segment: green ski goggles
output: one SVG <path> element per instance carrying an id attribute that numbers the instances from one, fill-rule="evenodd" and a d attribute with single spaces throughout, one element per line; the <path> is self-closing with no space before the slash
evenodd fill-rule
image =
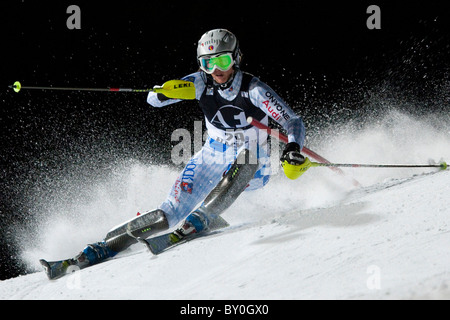
<path id="1" fill-rule="evenodd" d="M 199 60 L 200 68 L 204 71 L 209 74 L 212 74 L 215 70 L 216 68 L 224 72 L 229 70 L 234 64 L 234 60 L 232 54 L 233 53 L 224 53 L 226 54 L 221 54 L 213 56 L 203 56 L 199 58 Z"/>

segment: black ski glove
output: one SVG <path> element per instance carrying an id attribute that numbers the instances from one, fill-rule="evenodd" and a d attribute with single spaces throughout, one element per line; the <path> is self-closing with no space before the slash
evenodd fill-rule
<path id="1" fill-rule="evenodd" d="M 157 97 L 159 101 L 163 102 L 169 100 L 171 99 L 165 96 L 165 95 L 161 93 L 157 93 Z"/>
<path id="2" fill-rule="evenodd" d="M 295 142 L 291 142 L 286 145 L 284 150 L 280 159 L 282 163 L 285 161 L 292 165 L 300 165 L 304 163 L 305 162 L 305 158 L 300 154 L 300 145 Z"/>

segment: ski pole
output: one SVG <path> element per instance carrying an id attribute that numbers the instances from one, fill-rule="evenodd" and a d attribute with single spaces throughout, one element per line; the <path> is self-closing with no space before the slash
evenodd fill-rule
<path id="1" fill-rule="evenodd" d="M 346 164 L 328 163 L 324 163 L 310 162 L 312 163 L 312 167 L 341 167 L 364 168 L 439 168 L 443 170 L 447 170 L 447 164 L 446 162 L 442 162 L 439 164 L 403 164 L 399 165 L 389 164 Z"/>
<path id="2" fill-rule="evenodd" d="M 8 87 L 11 88 L 17 93 L 23 90 L 48 90 L 71 91 L 78 91 L 101 92 L 133 92 L 137 93 L 154 92 L 161 93 L 165 95 L 169 98 L 190 100 L 195 99 L 195 85 L 191 82 L 180 80 L 171 80 L 163 84 L 163 86 L 150 89 L 143 89 L 121 88 L 82 88 L 60 87 L 53 87 L 31 86 L 22 86 L 18 80 L 12 85 Z"/>
<path id="3" fill-rule="evenodd" d="M 13 85 L 9 86 L 9 88 L 12 88 L 15 92 L 19 92 L 21 90 L 46 90 L 69 91 L 86 91 L 95 92 L 93 91 L 102 92 L 148 92 L 152 90 L 146 89 L 142 89 L 120 88 L 81 88 L 59 87 L 51 87 L 29 86 L 21 86 L 19 82 L 18 84 L 17 82 Z"/>
<path id="4" fill-rule="evenodd" d="M 448 167 L 446 162 L 442 162 L 439 164 L 401 164 L 397 165 L 391 164 L 345 164 L 331 163 L 327 160 L 319 156 L 315 153 L 305 147 L 301 150 L 304 153 L 319 161 L 322 161 L 322 163 L 315 162 L 311 162 L 312 167 L 325 167 L 336 168 L 340 167 L 363 168 L 439 168 L 445 171 Z M 270 128 L 256 120 L 255 120 L 250 117 L 247 120 L 248 123 L 252 124 L 261 129 L 267 129 L 268 134 L 280 139 L 282 141 L 287 143 L 288 139 L 285 135 L 276 131 L 278 133 L 274 133 Z"/>
<path id="5" fill-rule="evenodd" d="M 18 81 L 17 81 L 12 85 L 8 87 L 11 88 L 17 93 L 22 90 L 47 90 L 70 91 L 85 91 L 108 92 L 149 92 L 153 90 L 151 89 L 142 89 L 120 88 L 82 88 L 60 87 L 53 87 L 31 86 L 22 86 L 20 82 Z"/>
<path id="6" fill-rule="evenodd" d="M 281 133 L 277 130 L 273 130 L 267 126 L 256 120 L 251 117 L 248 117 L 247 120 L 248 123 L 251 124 L 260 129 L 267 130 L 268 134 L 276 138 L 285 143 L 288 143 L 288 137 L 282 133 Z M 306 147 L 303 147 L 302 152 L 311 157 L 315 159 L 324 163 L 330 163 L 329 161 Z"/>
<path id="7" fill-rule="evenodd" d="M 266 130 L 268 134 L 278 139 L 283 142 L 288 143 L 288 137 L 282 133 L 277 130 L 274 131 L 267 126 L 256 120 L 251 117 L 247 117 L 247 123 L 251 124 L 260 129 Z M 336 166 L 332 166 L 330 162 L 315 152 L 306 147 L 303 147 L 302 152 L 308 156 L 327 165 L 330 169 L 336 172 L 341 175 L 345 176 L 345 174 L 340 168 Z M 358 186 L 362 185 L 356 180 L 352 178 L 353 185 Z"/>

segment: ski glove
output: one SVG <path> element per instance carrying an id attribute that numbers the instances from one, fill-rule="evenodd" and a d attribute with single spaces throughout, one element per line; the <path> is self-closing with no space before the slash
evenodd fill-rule
<path id="1" fill-rule="evenodd" d="M 289 164 L 294 165 L 300 165 L 304 163 L 305 159 L 300 153 L 300 145 L 294 142 L 291 142 L 286 145 L 281 157 L 281 162 L 287 161 Z"/>
<path id="2" fill-rule="evenodd" d="M 305 172 L 311 167 L 311 163 L 309 159 L 304 157 L 300 153 L 300 146 L 294 142 L 289 142 L 286 146 L 283 152 L 280 160 L 286 176 L 290 179 L 294 180 L 301 176 Z"/>
<path id="3" fill-rule="evenodd" d="M 169 100 L 170 100 L 170 98 L 166 96 L 162 93 L 158 92 L 157 95 L 158 100 L 162 102 Z M 163 89 L 163 86 L 159 86 L 157 85 L 153 87 L 154 91 L 156 89 Z"/>
<path id="4" fill-rule="evenodd" d="M 171 80 L 166 82 L 161 86 L 153 86 L 153 92 L 157 92 L 159 101 L 164 101 L 170 99 L 192 100 L 196 99 L 196 91 L 194 83 L 189 81 L 179 80 Z"/>
<path id="5" fill-rule="evenodd" d="M 157 93 L 157 97 L 160 102 L 163 102 L 169 100 L 171 99 L 165 96 L 165 95 L 161 93 Z"/>

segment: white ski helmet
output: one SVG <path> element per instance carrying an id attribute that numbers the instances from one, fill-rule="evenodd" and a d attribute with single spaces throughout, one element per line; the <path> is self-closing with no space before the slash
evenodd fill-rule
<path id="1" fill-rule="evenodd" d="M 210 74 L 217 68 L 221 69 L 223 72 L 234 66 L 239 67 L 241 60 L 241 52 L 239 48 L 239 43 L 235 35 L 226 29 L 214 29 L 204 33 L 198 42 L 197 51 L 197 60 L 201 69 Z M 218 57 L 227 53 L 232 61 L 226 60 L 225 56 L 223 60 L 212 59 L 213 64 L 209 66 L 210 59 L 206 59 L 204 58 Z"/>

